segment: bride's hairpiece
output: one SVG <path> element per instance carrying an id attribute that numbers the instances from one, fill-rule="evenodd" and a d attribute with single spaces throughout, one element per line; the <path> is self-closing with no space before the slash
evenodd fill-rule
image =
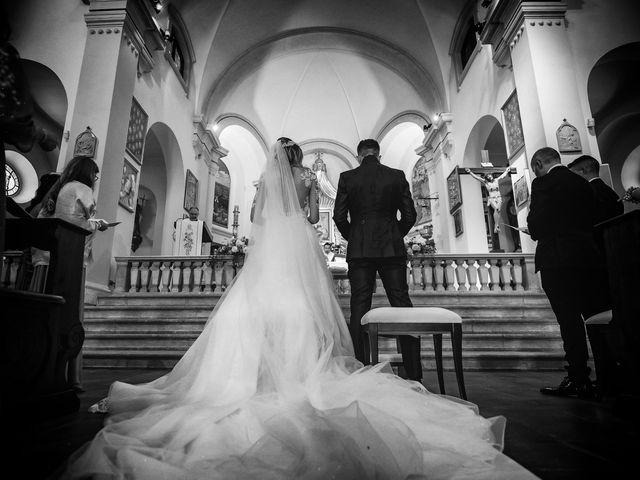
<path id="1" fill-rule="evenodd" d="M 287 147 L 291 147 L 295 145 L 295 142 L 292 140 L 286 137 L 280 137 L 278 140 L 281 144 L 283 148 Z"/>

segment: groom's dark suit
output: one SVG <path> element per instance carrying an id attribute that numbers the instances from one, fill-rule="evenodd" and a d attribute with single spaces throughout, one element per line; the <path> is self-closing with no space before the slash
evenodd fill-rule
<path id="1" fill-rule="evenodd" d="M 357 360 L 364 361 L 364 348 L 360 322 L 363 315 L 370 310 L 377 272 L 381 277 L 390 305 L 398 307 L 412 307 L 406 277 L 406 253 L 404 237 L 416 221 L 416 212 L 405 175 L 402 171 L 382 165 L 376 156 L 366 156 L 358 168 L 344 172 L 340 176 L 334 210 L 334 220 L 342 236 L 348 241 L 347 258 L 351 288 L 351 313 L 349 327 Z M 418 380 L 422 379 L 419 338 L 401 335 L 400 340 L 404 367 L 408 378 Z M 402 218 L 397 219 L 398 210 Z"/>

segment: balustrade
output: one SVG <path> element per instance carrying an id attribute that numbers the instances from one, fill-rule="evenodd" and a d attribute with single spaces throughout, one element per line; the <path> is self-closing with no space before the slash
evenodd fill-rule
<path id="1" fill-rule="evenodd" d="M 534 271 L 534 255 L 518 253 L 507 254 L 471 254 L 451 255 L 445 254 L 417 255 L 410 257 L 409 280 L 409 287 L 412 292 L 425 291 L 447 291 L 468 292 L 541 290 L 537 274 Z"/>
<path id="2" fill-rule="evenodd" d="M 173 257 L 159 256 L 137 257 L 115 257 L 117 265 L 114 293 L 165 293 L 169 294 L 182 293 L 219 293 L 224 291 L 242 267 L 244 259 L 233 255 L 217 255 L 213 256 L 195 256 Z"/>
<path id="3" fill-rule="evenodd" d="M 411 293 L 448 291 L 473 294 L 486 292 L 540 290 L 538 278 L 534 271 L 532 254 L 444 254 L 414 255 L 408 259 L 407 279 Z M 209 256 L 170 257 L 163 256 L 145 257 L 116 257 L 117 266 L 115 288 L 115 293 L 164 293 L 168 294 L 183 293 L 223 293 L 243 266 L 244 255 L 215 255 Z M 340 294 L 349 294 L 351 290 L 346 272 L 333 272 L 335 291 Z"/>

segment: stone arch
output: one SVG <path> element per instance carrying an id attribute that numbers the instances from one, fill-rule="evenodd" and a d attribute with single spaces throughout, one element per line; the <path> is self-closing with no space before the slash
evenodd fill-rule
<path id="1" fill-rule="evenodd" d="M 146 135 L 139 181 L 137 209 L 142 207 L 141 223 L 140 227 L 143 235 L 143 242 L 134 255 L 151 255 L 170 254 L 172 249 L 172 236 L 173 222 L 182 216 L 182 199 L 183 179 L 185 175 L 182 156 L 176 136 L 169 126 L 161 122 L 156 122 L 150 126 Z M 141 195 L 150 191 L 154 197 L 153 202 L 141 204 Z"/>
<path id="2" fill-rule="evenodd" d="M 488 203 L 488 191 L 484 186 L 469 176 L 463 174 L 462 184 L 466 215 L 465 224 L 465 231 L 470 231 L 478 238 L 486 238 L 486 248 L 491 251 L 502 251 L 509 252 L 521 249 L 521 241 L 517 232 L 503 225 L 517 226 L 518 222 L 512 184 L 510 176 L 500 181 L 499 185 L 502 204 L 497 222 L 493 209 Z M 489 162 L 495 167 L 508 167 L 509 163 L 505 138 L 504 130 L 499 120 L 494 115 L 485 115 L 478 120 L 469 133 L 463 157 L 463 167 L 472 168 L 481 168 L 482 163 Z M 496 222 L 499 227 L 496 231 Z M 484 219 L 481 224 L 480 218 Z"/>
<path id="3" fill-rule="evenodd" d="M 328 49 L 347 51 L 376 61 L 404 77 L 416 90 L 426 96 L 428 104 L 433 105 L 434 113 L 444 111 L 446 103 L 444 96 L 430 74 L 407 52 L 375 36 L 349 29 L 330 27 L 313 27 L 296 29 L 285 32 L 268 39 L 242 53 L 227 69 L 213 85 L 208 93 L 204 95 L 200 109 L 206 115 L 216 111 L 222 99 L 232 89 L 234 84 L 272 58 L 301 51 Z"/>
<path id="4" fill-rule="evenodd" d="M 264 137 L 258 128 L 248 119 L 241 115 L 233 113 L 226 113 L 217 117 L 213 123 L 213 128 L 216 133 L 221 132 L 227 127 L 233 125 L 240 126 L 252 134 L 262 147 L 265 155 L 267 155 L 270 148 L 270 144 Z"/>
<path id="5" fill-rule="evenodd" d="M 20 62 L 29 86 L 34 105 L 33 121 L 37 129 L 42 129 L 45 133 L 45 140 L 34 143 L 32 148 L 27 152 L 21 152 L 19 156 L 13 147 L 9 145 L 7 155 L 10 160 L 15 153 L 16 160 L 12 165 L 21 178 L 21 191 L 15 201 L 22 202 L 30 200 L 38 186 L 38 179 L 46 173 L 56 171 L 59 162 L 60 146 L 63 140 L 63 133 L 68 107 L 67 93 L 61 80 L 56 73 L 44 64 L 29 59 L 21 59 Z M 18 158 L 26 159 L 29 165 L 23 164 Z"/>
<path id="6" fill-rule="evenodd" d="M 637 88 L 637 73 L 640 68 L 640 41 L 620 46 L 609 51 L 596 62 L 589 74 L 587 87 L 589 103 L 595 124 L 594 128 L 602 163 L 609 165 L 613 187 L 620 195 L 628 186 L 640 184 L 640 168 L 636 164 L 640 159 L 638 155 L 633 153 L 640 144 L 640 92 Z"/>
<path id="7" fill-rule="evenodd" d="M 255 192 L 255 186 L 265 166 L 268 152 L 264 140 L 257 130 L 239 122 L 237 117 L 233 117 L 234 121 L 227 124 L 224 128 L 219 130 L 219 137 L 221 145 L 229 152 L 225 158 L 224 163 L 228 169 L 229 183 L 228 226 L 214 224 L 214 228 L 221 229 L 225 232 L 231 232 L 232 226 L 232 211 L 236 205 L 239 209 L 239 236 L 248 235 L 250 227 L 250 211 Z M 212 206 L 214 197 L 209 200 Z M 216 185 L 212 188 L 215 193 Z"/>

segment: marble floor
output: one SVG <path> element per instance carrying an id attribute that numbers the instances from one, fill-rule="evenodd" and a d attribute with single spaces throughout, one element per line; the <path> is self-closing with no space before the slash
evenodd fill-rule
<path id="1" fill-rule="evenodd" d="M 637 417 L 614 415 L 612 399 L 602 401 L 546 397 L 539 393 L 539 386 L 558 384 L 563 372 L 492 371 L 488 372 L 466 372 L 465 377 L 468 399 L 478 405 L 483 416 L 504 415 L 507 419 L 505 454 L 544 480 L 584 479 L 615 479 L 627 477 L 635 454 L 640 443 L 640 431 Z M 20 419 L 18 433 L 11 438 L 14 448 L 9 463 L 13 463 L 21 479 L 45 479 L 76 449 L 91 438 L 102 426 L 105 415 L 87 413 L 87 408 L 105 395 L 111 382 L 117 379 L 131 383 L 147 382 L 165 372 L 160 370 L 117 370 L 92 369 L 84 371 L 84 385 L 86 392 L 81 395 L 82 406 L 79 412 L 39 424 L 30 418 Z M 426 372 L 424 383 L 429 390 L 437 391 L 436 372 Z M 449 394 L 457 395 L 454 373 L 445 373 L 445 379 Z"/>

